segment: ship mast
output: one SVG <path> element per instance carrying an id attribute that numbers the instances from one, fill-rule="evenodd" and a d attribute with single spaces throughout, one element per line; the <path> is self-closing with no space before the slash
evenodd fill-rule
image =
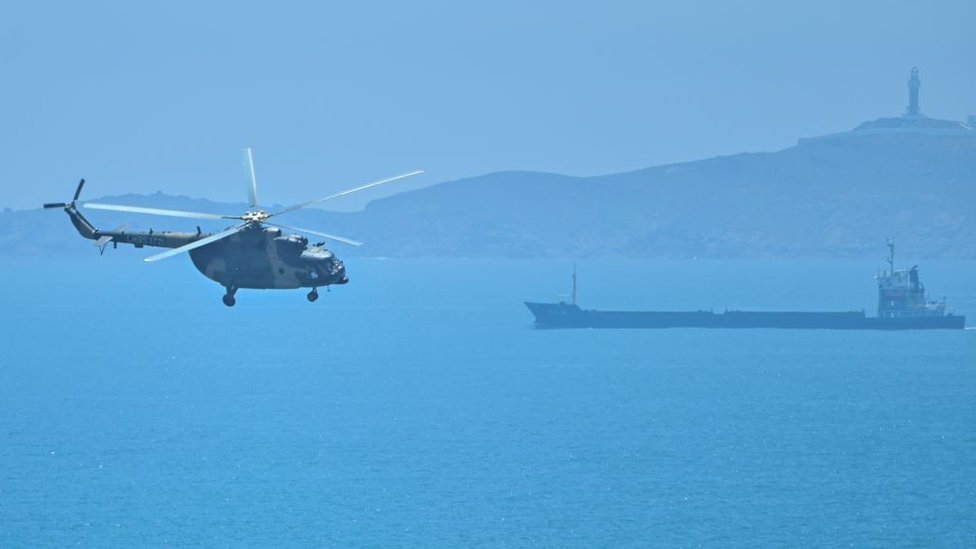
<path id="1" fill-rule="evenodd" d="M 888 262 L 889 264 L 889 274 L 892 275 L 894 274 L 894 243 L 889 240 L 886 244 L 889 250 Z"/>
<path id="2" fill-rule="evenodd" d="M 574 268 L 572 278 L 572 304 L 576 306 L 577 283 L 576 265 L 574 262 Z"/>

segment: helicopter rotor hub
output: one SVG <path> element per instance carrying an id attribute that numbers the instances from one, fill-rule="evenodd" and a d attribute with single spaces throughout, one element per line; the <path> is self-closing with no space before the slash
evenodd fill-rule
<path id="1" fill-rule="evenodd" d="M 241 219 L 246 223 L 260 223 L 272 216 L 264 211 L 249 211 L 242 214 Z"/>

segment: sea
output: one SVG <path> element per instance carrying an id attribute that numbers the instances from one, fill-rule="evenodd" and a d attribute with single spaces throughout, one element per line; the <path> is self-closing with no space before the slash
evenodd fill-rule
<path id="1" fill-rule="evenodd" d="M 867 310 L 876 308 L 875 273 L 882 261 L 669 261 L 597 259 L 495 260 L 346 258 L 350 281 L 309 304 L 303 291 L 240 291 L 233 309 L 221 304 L 222 287 L 202 277 L 184 257 L 145 265 L 142 251 L 119 248 L 98 256 L 0 260 L 0 547 L 199 547 L 478 548 L 811 547 L 976 547 L 976 330 L 887 332 L 812 330 L 536 330 L 523 301 L 569 300 L 574 262 L 578 275 L 578 301 L 584 308 L 670 310 Z M 976 325 L 976 261 L 922 263 L 921 276 L 931 293 Z"/>

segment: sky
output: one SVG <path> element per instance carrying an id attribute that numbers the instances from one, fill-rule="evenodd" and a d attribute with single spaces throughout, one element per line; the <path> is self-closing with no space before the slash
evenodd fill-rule
<path id="1" fill-rule="evenodd" d="M 421 186 L 503 170 L 531 170 L 588 176 L 743 152 L 779 150 L 801 138 L 847 130 L 866 120 L 902 114 L 907 104 L 906 80 L 913 64 L 921 68 L 921 110 L 929 116 L 960 120 L 976 112 L 976 2 L 967 1 L 653 2 L 499 0 L 471 2 L 421 0 L 413 2 L 17 2 L 0 6 L 0 157 L 4 172 L 0 207 L 22 209 L 69 198 L 79 177 L 87 177 L 86 197 L 160 191 L 235 203 L 247 198 L 240 150 L 253 146 L 260 198 L 266 204 L 299 202 L 421 167 L 426 174 L 331 205 L 337 209 L 359 209 L 369 199 Z"/>

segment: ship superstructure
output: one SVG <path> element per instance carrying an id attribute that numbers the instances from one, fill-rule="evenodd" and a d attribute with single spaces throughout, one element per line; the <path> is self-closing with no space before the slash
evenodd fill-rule
<path id="1" fill-rule="evenodd" d="M 888 264 L 890 268 L 876 276 L 879 291 L 878 298 L 878 318 L 895 318 L 940 317 L 945 316 L 946 306 L 945 301 L 931 301 L 927 299 L 925 287 L 920 281 L 917 264 L 908 269 L 896 270 L 894 264 L 894 243 L 887 243 L 889 251 Z"/>

